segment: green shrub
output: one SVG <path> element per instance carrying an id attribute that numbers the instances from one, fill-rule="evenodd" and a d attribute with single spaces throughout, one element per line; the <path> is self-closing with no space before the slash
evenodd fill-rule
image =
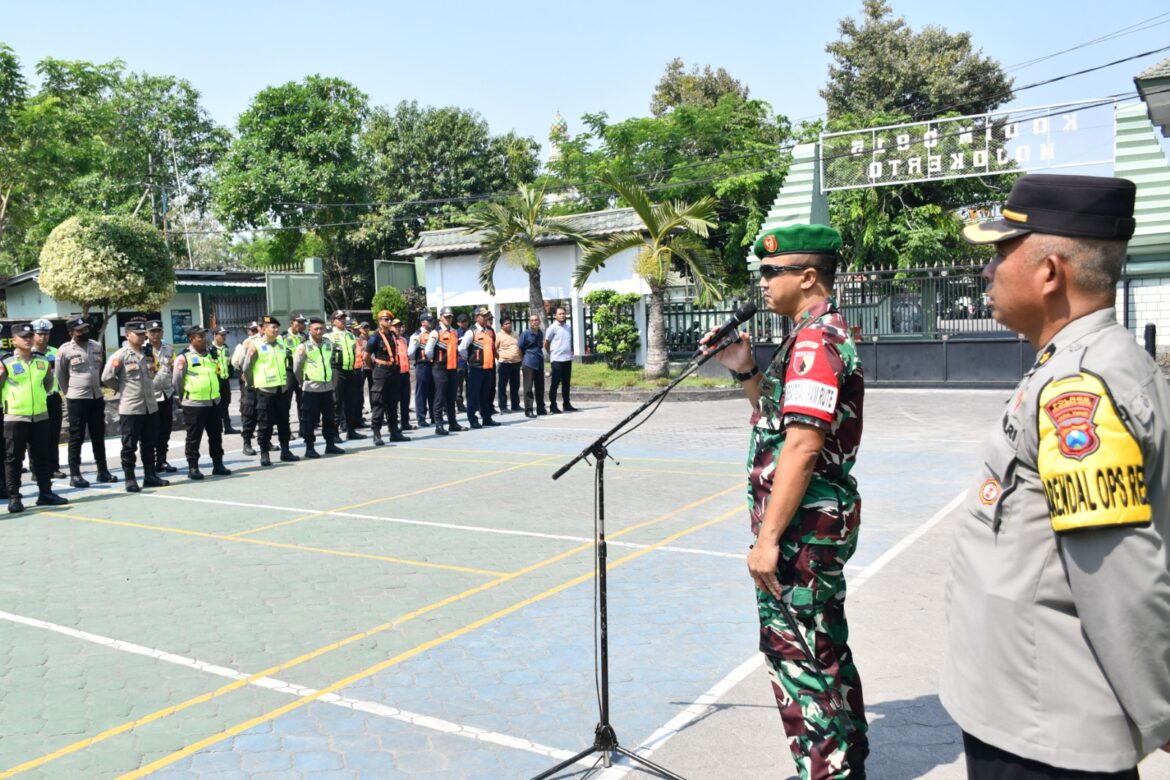
<path id="1" fill-rule="evenodd" d="M 637 293 L 620 294 L 613 290 L 603 290 L 590 291 L 584 298 L 584 302 L 592 308 L 592 319 L 597 353 L 604 357 L 609 368 L 616 370 L 624 367 L 630 355 L 636 351 L 640 343 L 640 337 L 634 321 L 633 306 L 641 300 L 641 296 Z"/>

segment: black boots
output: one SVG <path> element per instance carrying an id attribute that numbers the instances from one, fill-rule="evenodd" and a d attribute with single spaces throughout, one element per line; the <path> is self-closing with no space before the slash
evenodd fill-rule
<path id="1" fill-rule="evenodd" d="M 377 447 L 385 446 L 385 442 L 383 439 L 379 430 L 374 430 L 372 434 L 373 440 L 373 445 Z"/>
<path id="2" fill-rule="evenodd" d="M 289 447 L 288 443 L 284 443 L 281 448 L 280 461 L 285 462 L 296 462 L 300 460 L 300 457 L 292 453 L 291 449 Z"/>
<path id="3" fill-rule="evenodd" d="M 18 495 L 10 498 L 8 502 L 8 512 L 13 513 L 24 512 L 24 506 L 21 497 Z"/>
<path id="4" fill-rule="evenodd" d="M 213 458 L 213 465 L 212 474 L 218 476 L 227 476 L 231 474 L 231 471 L 225 467 L 222 458 Z"/>
<path id="5" fill-rule="evenodd" d="M 367 436 L 355 430 L 349 430 L 346 435 L 346 440 L 359 440 L 367 438 Z"/>
<path id="6" fill-rule="evenodd" d="M 96 479 L 97 483 L 114 483 L 118 481 L 117 477 L 111 474 L 106 466 L 104 464 L 98 468 Z"/>
<path id="7" fill-rule="evenodd" d="M 262 450 L 260 454 L 260 465 L 266 467 L 273 465 L 268 450 Z"/>
<path id="8" fill-rule="evenodd" d="M 200 471 L 197 461 L 189 461 L 188 476 L 189 480 L 204 480 L 204 474 Z"/>
<path id="9" fill-rule="evenodd" d="M 310 459 L 317 459 L 321 457 L 317 451 L 314 443 L 306 443 L 304 457 Z"/>
<path id="10" fill-rule="evenodd" d="M 86 488 L 90 487 L 90 483 L 81 476 L 79 472 L 71 472 L 70 485 L 75 488 Z"/>
<path id="11" fill-rule="evenodd" d="M 141 491 L 141 488 L 137 480 L 133 466 L 128 466 L 123 463 L 123 468 L 125 479 L 125 490 L 129 493 L 136 493 Z"/>
<path id="12" fill-rule="evenodd" d="M 169 473 L 175 473 L 178 469 L 170 464 L 164 459 L 157 462 L 155 468 L 156 472 Z"/>
<path id="13" fill-rule="evenodd" d="M 162 487 L 169 486 L 169 481 L 160 478 L 153 464 L 144 464 L 143 468 L 144 472 L 144 478 L 142 484 L 147 487 Z"/>
<path id="14" fill-rule="evenodd" d="M 327 443 L 325 450 L 324 450 L 326 454 L 331 454 L 336 455 L 345 454 L 345 450 L 344 450 L 337 446 L 335 442 L 331 441 Z"/>
<path id="15" fill-rule="evenodd" d="M 395 442 L 409 442 L 410 438 L 403 435 L 400 428 L 394 425 L 391 429 L 390 441 Z"/>
<path id="16" fill-rule="evenodd" d="M 437 425 L 435 428 L 435 435 L 445 436 L 449 434 L 447 430 L 443 425 Z"/>
<path id="17" fill-rule="evenodd" d="M 252 444 L 252 439 L 249 437 L 244 437 L 242 453 L 247 456 L 255 456 L 257 453 Z"/>
<path id="18" fill-rule="evenodd" d="M 36 501 L 36 506 L 59 506 L 69 503 L 67 499 L 50 491 L 40 493 Z"/>

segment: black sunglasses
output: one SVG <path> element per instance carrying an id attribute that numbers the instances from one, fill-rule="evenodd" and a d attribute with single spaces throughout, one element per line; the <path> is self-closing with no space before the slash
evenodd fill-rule
<path id="1" fill-rule="evenodd" d="M 803 271 L 810 268 L 815 268 L 815 266 L 803 265 L 783 265 L 761 264 L 759 267 L 761 278 L 768 281 L 783 273 L 791 271 Z"/>

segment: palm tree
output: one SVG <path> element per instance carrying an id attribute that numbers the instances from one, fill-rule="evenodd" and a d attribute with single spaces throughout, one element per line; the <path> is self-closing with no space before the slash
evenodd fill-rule
<path id="1" fill-rule="evenodd" d="M 541 317 L 541 327 L 544 328 L 544 299 L 542 287 L 540 259 L 537 246 L 556 238 L 564 238 L 583 245 L 588 244 L 588 238 L 574 226 L 569 218 L 549 216 L 544 200 L 544 189 L 521 184 L 516 195 L 503 202 L 487 202 L 476 205 L 465 218 L 466 233 L 477 233 L 483 247 L 480 262 L 480 283 L 488 294 L 495 295 L 494 273 L 501 257 L 528 274 L 530 311 Z"/>
<path id="2" fill-rule="evenodd" d="M 646 282 L 650 289 L 650 304 L 645 375 L 649 380 L 668 376 L 668 356 L 664 313 L 666 292 L 674 274 L 688 275 L 699 290 L 697 301 L 702 304 L 722 299 L 722 293 L 717 281 L 720 271 L 719 260 L 703 241 L 715 224 L 715 199 L 707 196 L 694 203 L 676 201 L 653 204 L 644 189 L 632 181 L 607 172 L 599 178 L 632 207 L 642 222 L 644 231 L 615 234 L 589 247 L 574 272 L 574 284 L 579 290 L 592 274 L 617 253 L 631 249 L 639 250 L 633 268 Z"/>

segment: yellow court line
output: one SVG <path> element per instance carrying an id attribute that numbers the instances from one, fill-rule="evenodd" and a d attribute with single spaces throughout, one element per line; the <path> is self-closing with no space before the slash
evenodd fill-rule
<path id="1" fill-rule="evenodd" d="M 361 452 L 359 456 L 395 461 L 399 460 L 406 461 L 438 462 L 453 463 L 478 463 L 498 465 L 501 461 L 481 458 L 461 458 L 455 459 L 412 456 L 406 456 L 370 450 Z M 692 470 L 693 471 L 680 470 L 631 467 L 622 467 L 618 474 L 631 473 L 663 474 L 681 476 L 706 476 L 721 477 L 734 475 Z M 525 468 L 539 468 L 545 466 L 544 462 L 536 463 L 529 462 L 514 465 Z M 721 465 L 730 466 L 734 464 L 724 461 Z"/>
<path id="2" fill-rule="evenodd" d="M 120 775 L 118 780 L 134 780 L 163 768 L 227 738 L 235 736 L 309 704 L 326 695 L 334 693 L 357 682 L 498 620 L 520 610 L 594 578 L 594 572 L 588 572 L 470 623 L 445 635 L 432 639 L 278 708 L 198 741 L 136 770 Z M 737 507 L 717 517 L 679 531 L 645 548 L 638 550 L 609 563 L 606 567 L 607 571 L 647 554 L 680 538 L 714 525 L 742 512 L 742 508 Z"/>
<path id="3" fill-rule="evenodd" d="M 162 709 L 62 747 L 56 751 L 28 761 L 0 773 L 0 780 L 45 764 L 98 743 L 232 692 L 252 683 L 261 678 L 275 675 L 325 654 L 399 626 L 411 620 L 499 586 L 525 575 L 559 562 L 579 553 L 593 548 L 593 542 L 587 542 L 511 573 L 432 603 L 368 630 L 355 634 L 254 674 L 247 678 L 227 684 L 215 690 Z M 613 539 L 657 522 L 664 521 L 743 487 L 738 484 L 695 500 L 650 520 L 615 532 L 608 537 Z"/>
<path id="4" fill-rule="evenodd" d="M 559 455 L 545 457 L 531 463 L 518 464 L 491 471 L 462 478 L 445 483 L 415 490 L 404 493 L 381 497 L 350 505 L 313 512 L 301 516 L 232 534 L 230 538 L 241 538 L 245 536 L 289 525 L 318 517 L 327 515 L 332 512 L 342 512 L 360 508 L 383 502 L 414 496 L 447 488 L 515 470 L 559 457 Z"/>
<path id="5" fill-rule="evenodd" d="M 44 515 L 86 522 L 184 535 L 215 540 L 249 544 L 350 558 L 355 558 L 494 577 L 503 576 L 505 572 L 409 559 L 295 544 L 248 538 L 241 538 L 199 531 L 93 517 L 71 513 L 52 511 L 44 511 Z"/>

